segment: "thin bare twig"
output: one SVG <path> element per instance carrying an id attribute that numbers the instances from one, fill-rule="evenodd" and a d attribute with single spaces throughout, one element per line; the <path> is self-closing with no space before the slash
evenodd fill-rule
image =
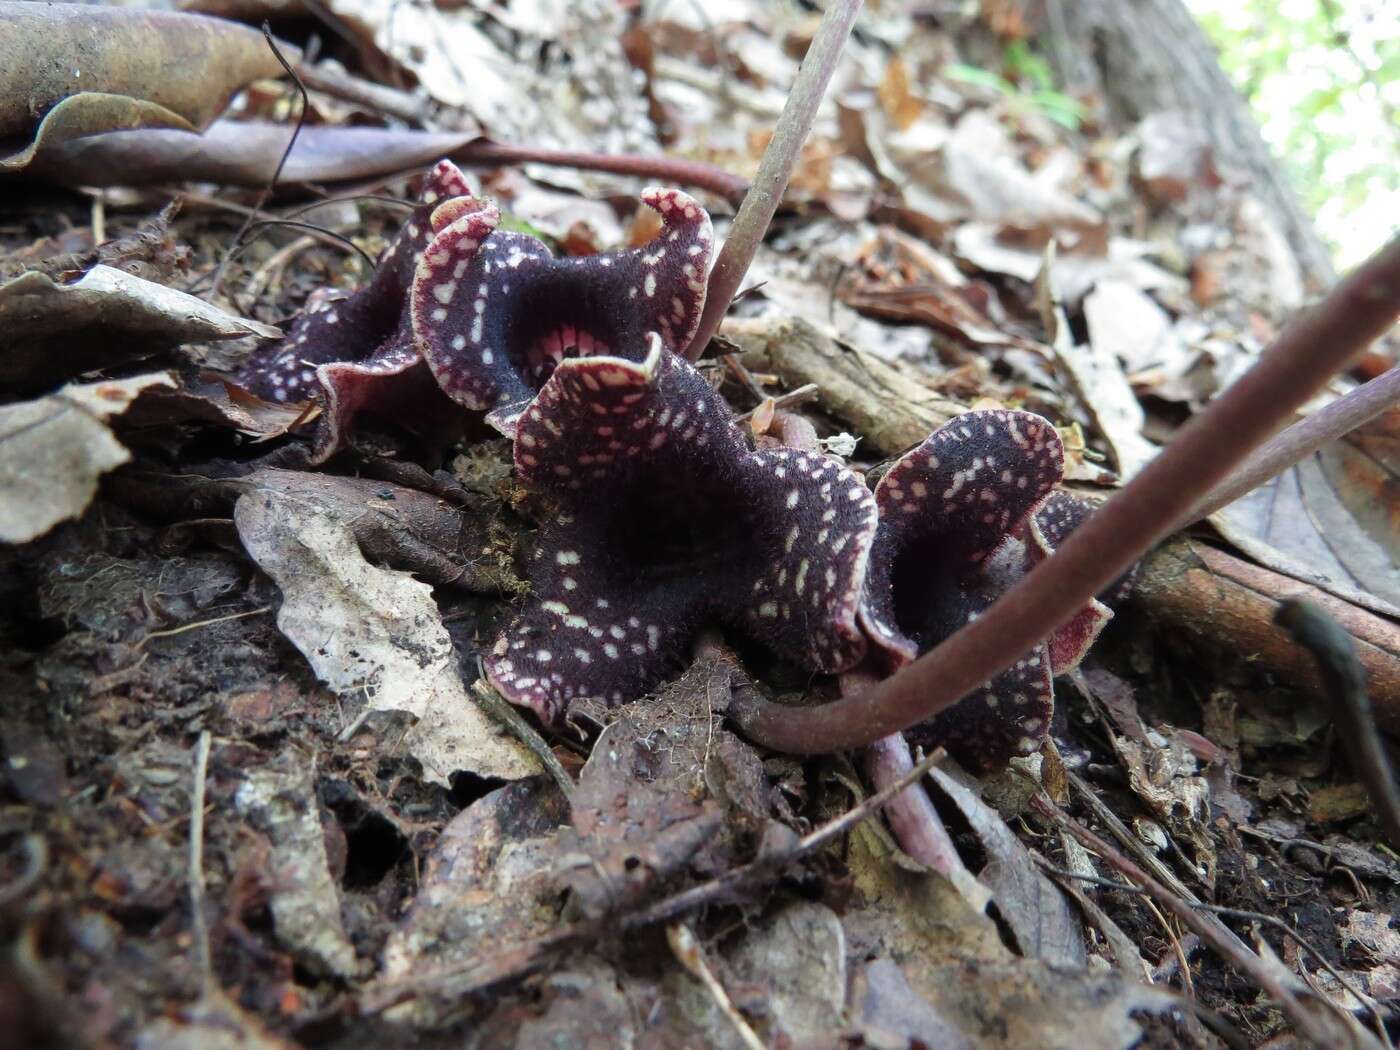
<path id="1" fill-rule="evenodd" d="M 1208 922 L 1193 905 L 1169 890 L 1132 861 L 1062 810 L 1042 793 L 1031 798 L 1031 808 L 1057 824 L 1116 871 L 1173 914 L 1274 1000 L 1298 1031 L 1320 1047 L 1338 1046 L 1337 1032 L 1306 1008 L 1266 962 L 1253 952 L 1241 949 L 1238 939 L 1221 937 L 1219 922 Z M 1354 1045 L 1362 1046 L 1365 1033 L 1353 1027 L 1350 1016 L 1345 1015 L 1345 1029 Z M 1369 1040 L 1372 1046 L 1380 1046 L 1373 1040 Z"/>
<path id="2" fill-rule="evenodd" d="M 751 187 L 746 195 L 708 279 L 706 301 L 697 332 L 685 353 L 690 361 L 697 360 L 720 325 L 766 233 L 787 186 L 791 174 L 861 6 L 861 0 L 830 0 L 820 25 L 802 63 Z"/>
<path id="3" fill-rule="evenodd" d="M 693 932 L 683 923 L 675 923 L 667 928 L 667 939 L 673 953 L 684 968 L 705 986 L 724 1015 L 736 1029 L 741 1041 L 748 1050 L 765 1050 L 764 1044 L 735 1006 L 720 982 L 714 975 L 705 959 L 703 950 Z"/>
<path id="4" fill-rule="evenodd" d="M 1189 907 L 1224 917 L 1256 922 L 1270 926 L 1292 941 L 1334 979 L 1342 989 L 1367 1008 L 1376 1027 L 1378 1037 L 1388 1049 L 1394 1046 L 1385 1027 L 1384 1020 L 1373 998 L 1364 994 L 1315 947 L 1291 926 L 1278 917 L 1264 913 L 1195 901 L 1186 901 Z M 1148 897 L 1148 891 L 1136 885 L 1098 876 L 1061 869 L 1043 862 L 1040 867 L 1049 874 L 1065 879 L 1080 881 L 1144 897 Z"/>
<path id="5" fill-rule="evenodd" d="M 196 746 L 193 767 L 188 865 L 188 876 L 193 944 L 201 980 L 203 998 L 208 999 L 215 991 L 208 925 L 205 913 L 205 885 L 203 867 L 203 841 L 207 770 L 211 746 L 211 733 L 205 729 L 200 735 Z"/>
<path id="6" fill-rule="evenodd" d="M 262 26 L 262 31 L 270 49 L 288 75 L 293 81 L 300 95 L 301 103 L 293 130 L 271 178 L 231 243 L 230 251 L 220 262 L 213 274 L 208 298 L 212 299 L 218 292 L 222 277 L 234 249 L 238 248 L 253 221 L 270 198 L 281 176 L 282 172 L 300 134 L 310 108 L 309 96 L 305 85 L 285 57 L 272 34 L 270 24 L 265 20 Z"/>
<path id="7" fill-rule="evenodd" d="M 273 606 L 266 606 L 257 609 L 230 614 L 210 619 L 196 621 L 173 628 L 147 632 L 133 647 L 133 652 L 139 651 L 149 642 L 154 639 L 175 636 L 193 630 L 231 621 L 259 615 L 270 612 Z"/>
<path id="8" fill-rule="evenodd" d="M 537 757 L 556 784 L 566 800 L 572 800 L 575 788 L 574 783 L 547 742 L 523 717 L 518 708 L 511 704 L 490 684 L 479 659 L 478 661 L 478 678 L 472 688 L 482 706 L 490 716 L 502 724 Z"/>
<path id="9" fill-rule="evenodd" d="M 1333 374 L 1393 324 L 1400 309 L 1400 238 L 1395 239 L 1286 327 L 1257 364 L 1181 430 L 1171 445 L 1101 508 L 1048 559 L 1006 591 L 991 608 L 928 653 L 859 696 L 809 708 L 775 704 L 756 696 L 739 698 L 731 712 L 749 739 L 777 750 L 798 754 L 822 753 L 864 746 L 941 712 L 1021 658 L 1132 565 L 1173 527 L 1174 523 Z"/>
<path id="10" fill-rule="evenodd" d="M 1280 604 L 1274 616 L 1275 622 L 1286 629 L 1295 641 L 1311 652 L 1332 703 L 1334 717 L 1352 763 L 1365 786 L 1379 821 L 1393 847 L 1400 849 L 1400 792 L 1373 714 L 1368 696 L 1365 670 L 1361 665 L 1352 636 L 1318 605 L 1299 599 L 1289 599 Z"/>

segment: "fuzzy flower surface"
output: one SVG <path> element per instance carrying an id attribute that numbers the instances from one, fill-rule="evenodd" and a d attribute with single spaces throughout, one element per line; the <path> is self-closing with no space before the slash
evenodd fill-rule
<path id="1" fill-rule="evenodd" d="M 346 296 L 322 290 L 313 293 L 305 310 L 293 321 L 285 340 L 255 355 L 233 379 L 236 383 L 265 400 L 290 403 L 321 399 L 322 421 L 316 438 L 315 461 L 324 461 L 344 444 L 355 416 L 366 409 L 414 426 L 444 415 L 452 406 L 439 392 L 416 347 L 407 303 L 414 276 L 432 234 L 431 214 L 446 201 L 457 200 L 464 224 L 484 239 L 499 219 L 493 207 L 472 197 L 464 176 L 454 164 L 444 159 L 429 172 L 420 196 L 420 202 L 383 254 L 366 286 Z"/>
<path id="2" fill-rule="evenodd" d="M 574 701 L 585 696 L 613 705 L 639 698 L 683 665 L 699 632 L 710 624 L 728 627 L 787 659 L 817 671 L 835 673 L 862 659 L 868 643 L 856 620 L 868 554 L 877 526 L 875 499 L 856 474 L 823 455 L 791 449 L 750 451 L 723 400 L 696 370 L 651 335 L 651 351 L 641 363 L 608 356 L 568 358 L 560 362 L 518 421 L 514 460 L 520 482 L 556 508 L 539 532 L 529 568 L 532 598 L 484 661 L 489 679 L 512 702 L 533 708 L 546 722 L 560 722 Z"/>
<path id="3" fill-rule="evenodd" d="M 1068 506 L 1048 501 L 1063 472 L 1063 448 L 1050 422 L 1028 411 L 973 411 L 955 418 L 894 464 L 875 490 L 881 520 L 870 558 L 859 618 L 871 641 L 873 662 L 886 674 L 893 673 L 973 620 L 1052 549 L 1037 514 L 1051 506 L 1046 519 L 1056 537 L 1069 522 Z M 911 742 L 928 747 L 944 746 L 959 760 L 980 769 L 997 769 L 1014 757 L 1035 752 L 1048 733 L 1053 709 L 1052 677 L 1075 667 L 1112 613 L 1096 600 L 1045 642 L 965 700 L 905 733 Z"/>
<path id="4" fill-rule="evenodd" d="M 582 257 L 554 258 L 541 240 L 522 233 L 498 231 L 483 240 L 468 218 L 452 220 L 449 208 L 434 215 L 434 230 L 412 288 L 412 325 L 419 347 L 443 390 L 465 408 L 487 411 L 487 423 L 513 438 L 521 415 L 562 361 L 578 357 L 615 357 L 639 363 L 645 360 L 655 337 L 668 352 L 682 349 L 696 332 L 704 303 L 713 236 L 709 215 L 695 199 L 678 190 L 653 188 L 644 191 L 641 199 L 661 216 L 661 231 L 650 243 L 636 248 Z"/>

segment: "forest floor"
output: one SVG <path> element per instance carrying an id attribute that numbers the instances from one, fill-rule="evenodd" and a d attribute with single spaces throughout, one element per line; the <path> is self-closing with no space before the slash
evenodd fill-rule
<path id="1" fill-rule="evenodd" d="M 723 717 L 739 690 L 810 704 L 834 689 L 743 644 L 711 645 L 654 696 L 610 710 L 580 707 L 572 731 L 539 733 L 473 688 L 480 662 L 516 614 L 536 530 L 551 512 L 515 482 L 509 442 L 472 419 L 465 437 L 435 446 L 364 418 L 351 447 L 312 467 L 306 415 L 222 382 L 260 340 L 233 325 L 216 342 L 173 307 L 123 300 L 130 290 L 63 296 L 94 263 L 205 298 L 220 316 L 283 327 L 319 288 L 359 286 L 402 222 L 430 147 L 383 113 L 313 90 L 303 132 L 369 123 L 403 131 L 370 170 L 336 181 L 337 155 L 272 195 L 218 175 L 218 157 L 148 187 L 112 186 L 75 150 L 3 194 L 0 210 L 0 317 L 17 332 L 1 377 L 0 481 L 36 477 L 50 524 L 0 549 L 0 1018 L 0 1044 L 27 1047 L 696 1046 L 1065 1047 L 1296 1045 L 1280 1002 L 1072 835 L 1057 813 L 1088 826 L 1216 923 L 1297 999 L 1387 1046 L 1400 1028 L 1400 862 L 1331 729 L 1327 699 L 1252 642 L 1272 607 L 1307 578 L 1372 622 L 1395 623 L 1393 572 L 1368 573 L 1395 545 L 1373 502 L 1389 494 L 1390 420 L 1310 461 L 1253 504 L 1169 542 L 1193 567 L 1174 585 L 1159 559 L 1078 670 L 1058 680 L 1052 736 L 1039 754 L 980 780 L 946 762 L 923 783 L 992 904 L 911 861 L 876 817 L 811 848 L 794 845 L 859 805 L 871 790 L 847 755 L 797 760 L 752 746 Z M 1189 114 L 1112 128 L 1092 103 L 1054 94 L 1010 26 L 907 16 L 875 4 L 860 25 L 778 219 L 704 373 L 760 440 L 778 404 L 806 415 L 832 452 L 869 479 L 957 410 L 1002 405 L 1041 413 L 1061 430 L 1071 489 L 1107 494 L 1244 367 L 1310 293 L 1248 188 L 1217 169 Z M 328 0 L 328 47 L 360 76 L 424 107 L 442 133 L 612 155 L 671 153 L 751 176 L 816 19 L 784 7 L 736 2 L 704 20 L 682 3 L 628 24 L 614 5 L 577 5 L 556 24 L 528 5 L 455 7 L 432 32 L 408 6 L 393 32 L 374 5 Z M 643 244 L 656 232 L 635 176 L 515 163 L 468 170 L 474 189 L 561 255 Z M 1266 574 L 1244 628 L 1211 606 L 1215 550 Z M 298 93 L 260 79 L 226 121 L 296 121 Z M 722 234 L 733 202 L 694 186 Z M 290 18 L 277 32 L 303 45 L 318 23 Z M 287 614 L 314 609 L 324 640 Z M 252 213 L 308 225 L 244 227 Z M 76 406 L 80 424 L 54 424 L 54 406 Z M 1384 725 L 1400 697 L 1376 696 Z M 12 504 L 0 528 L 27 527 Z"/>

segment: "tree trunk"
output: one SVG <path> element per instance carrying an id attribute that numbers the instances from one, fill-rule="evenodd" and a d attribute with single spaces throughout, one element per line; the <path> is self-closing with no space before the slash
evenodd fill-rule
<path id="1" fill-rule="evenodd" d="M 1125 128 L 1154 113 L 1179 109 L 1197 119 L 1213 145 L 1219 165 L 1248 174 L 1253 192 L 1281 226 L 1310 288 L 1316 292 L 1336 280 L 1330 255 L 1282 170 L 1272 156 L 1246 103 L 1219 65 L 1212 45 L 1181 0 L 1034 0 L 1031 13 L 1043 45 L 1067 91 L 1101 96 L 1111 120 Z"/>

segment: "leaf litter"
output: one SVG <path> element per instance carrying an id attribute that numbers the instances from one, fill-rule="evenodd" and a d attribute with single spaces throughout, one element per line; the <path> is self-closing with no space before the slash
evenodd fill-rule
<path id="1" fill-rule="evenodd" d="M 293 230 L 260 230 L 210 302 L 196 298 L 254 198 L 226 187 L 266 185 L 289 139 L 284 94 L 248 83 L 282 71 L 254 30 L 219 24 L 246 57 L 178 103 L 112 78 L 113 105 L 54 107 L 32 173 L 66 185 L 119 187 L 62 201 L 68 235 L 36 216 L 0 240 L 0 301 L 32 305 L 4 363 L 9 441 L 0 442 L 6 656 L 6 873 L 18 872 L 33 835 L 47 842 L 46 894 L 4 913 L 45 936 L 19 985 L 41 1030 L 114 1045 L 337 1045 L 445 1038 L 477 1045 L 1067 1046 L 1218 1045 L 1189 1002 L 1220 1012 L 1257 1041 L 1282 1031 L 1279 1015 L 1217 957 L 1134 895 L 1100 885 L 1106 866 L 1024 807 L 1034 791 L 1123 833 L 1117 844 L 1228 907 L 1277 913 L 1334 963 L 1346 986 L 1269 926 L 1222 920 L 1360 1019 L 1397 992 L 1392 927 L 1400 880 L 1316 714 L 1278 714 L 1289 684 L 1218 653 L 1203 668 L 1176 657 L 1171 634 L 1128 611 L 1114 624 L 1058 712 L 1053 747 L 996 783 L 937 769 L 925 786 L 992 902 L 986 909 L 910 861 L 872 821 L 752 882 L 724 882 L 859 804 L 850 763 L 765 755 L 729 730 L 722 715 L 735 690 L 820 699 L 831 687 L 753 654 L 707 654 L 657 695 L 616 710 L 579 704 L 558 734 L 528 742 L 488 714 L 469 683 L 503 623 L 546 510 L 514 484 L 503 447 L 472 433 L 461 457 L 374 430 L 320 473 L 306 469 L 304 415 L 251 399 L 198 367 L 237 359 L 326 287 L 357 283 L 351 256 Z M 1111 486 L 1242 369 L 1301 292 L 1266 215 L 1220 173 L 1184 115 L 1070 135 L 997 93 L 935 73 L 981 23 L 938 24 L 872 3 L 819 117 L 789 203 L 724 330 L 738 356 L 705 372 L 740 413 L 814 382 L 817 434 L 855 433 L 854 467 L 875 472 L 966 407 L 1030 408 L 1060 424 L 1072 476 Z M 391 175 L 496 139 L 593 152 L 669 153 L 751 175 L 816 22 L 803 11 L 732 1 L 705 13 L 667 4 L 626 22 L 611 4 L 384 8 L 337 0 L 325 7 L 356 75 L 422 101 L 423 128 L 319 93 L 268 214 L 290 213 L 305 182 L 353 180 L 372 195 L 411 195 Z M 1257 560 L 1393 614 L 1385 419 L 1275 481 L 1267 514 L 1221 522 L 1224 537 Z M 509 214 L 571 255 L 646 242 L 645 226 L 628 230 L 637 177 L 528 164 L 478 177 Z M 204 179 L 163 235 L 190 256 L 181 266 L 107 273 L 100 219 L 130 234 L 169 194 L 133 188 Z M 187 856 L 197 736 L 212 731 L 202 840 L 212 974 L 191 967 Z M 374 254 L 397 229 L 392 206 L 359 200 L 337 228 Z M 24 424 L 62 406 L 68 432 Z M 80 1019 L 55 1008 L 66 994 L 94 1006 Z M 1090 783 L 1103 808 L 1088 807 L 1067 784 Z M 1153 225 L 1123 222 L 1127 207 L 1152 209 Z M 1036 285 L 1041 276 L 1060 317 L 1049 321 Z M 540 773 L 539 746 L 553 751 L 555 778 Z"/>

